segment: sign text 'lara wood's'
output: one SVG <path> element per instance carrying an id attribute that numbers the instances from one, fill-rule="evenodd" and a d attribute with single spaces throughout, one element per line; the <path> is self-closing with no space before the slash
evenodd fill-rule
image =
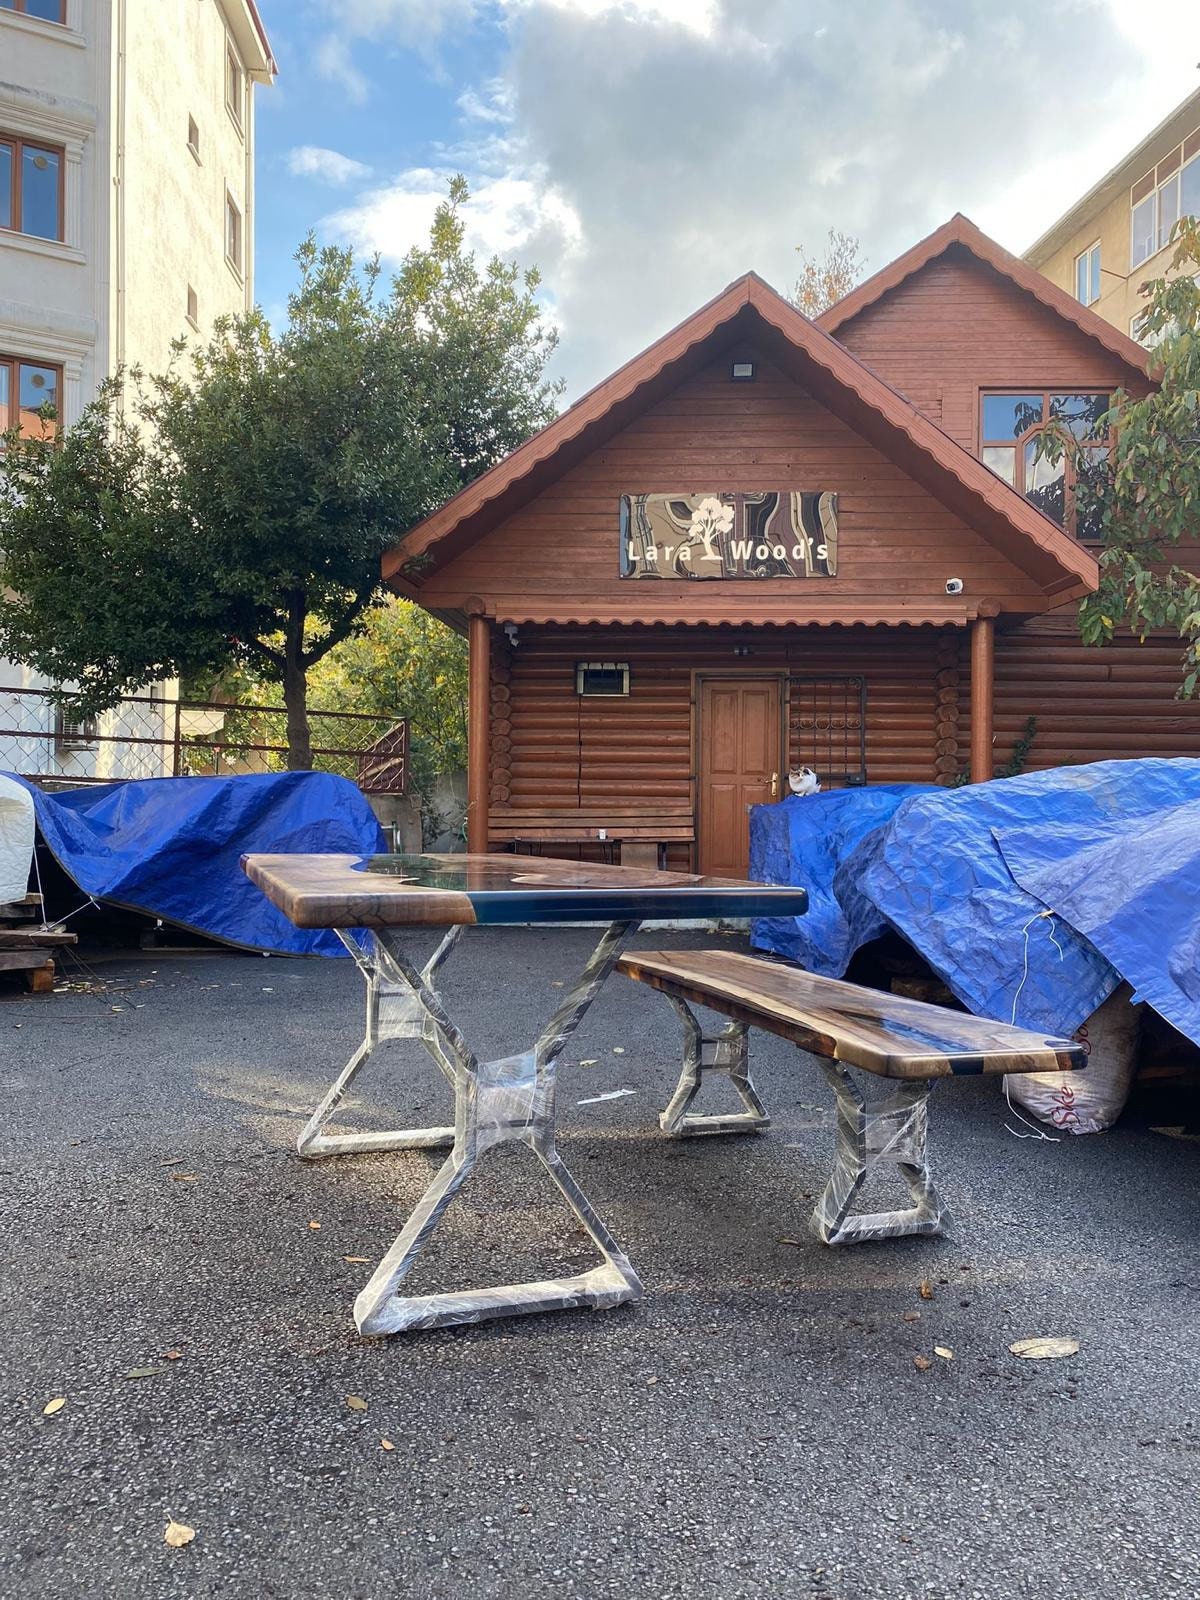
<path id="1" fill-rule="evenodd" d="M 832 577 L 837 573 L 838 521 L 837 494 L 830 492 L 764 491 L 749 493 L 669 493 L 623 495 L 620 503 L 621 577 L 697 580 Z"/>

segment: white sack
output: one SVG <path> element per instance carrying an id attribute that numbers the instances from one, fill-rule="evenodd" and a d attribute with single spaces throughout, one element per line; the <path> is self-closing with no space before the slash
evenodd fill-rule
<path id="1" fill-rule="evenodd" d="M 35 839 L 35 811 L 32 798 L 26 789 L 9 778 L 0 776 L 0 904 L 21 899 L 27 892 Z"/>
<path id="2" fill-rule="evenodd" d="M 1132 989 L 1124 983 L 1084 1022 L 1074 1036 L 1087 1050 L 1087 1066 L 1080 1072 L 1006 1075 L 1003 1085 L 1011 1103 L 1062 1132 L 1088 1134 L 1106 1130 L 1119 1118 L 1128 1097 L 1135 1069 L 1142 1007 L 1132 1003 Z"/>

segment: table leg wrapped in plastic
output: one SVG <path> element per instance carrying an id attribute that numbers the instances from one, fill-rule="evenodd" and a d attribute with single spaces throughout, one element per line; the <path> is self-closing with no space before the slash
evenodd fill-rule
<path id="1" fill-rule="evenodd" d="M 454 1129 L 401 1134 L 309 1138 L 306 1153 L 327 1154 L 434 1143 L 428 1135 L 449 1133 L 451 1152 L 354 1304 L 358 1331 L 372 1335 L 482 1321 L 489 1318 L 579 1307 L 603 1309 L 641 1298 L 642 1286 L 630 1263 L 559 1156 L 555 1142 L 556 1060 L 599 992 L 635 922 L 609 925 L 586 967 L 530 1050 L 483 1063 L 473 1055 L 429 982 L 452 941 L 449 935 L 431 962 L 420 972 L 405 958 L 398 933 L 381 929 L 356 957 L 368 981 L 368 1038 L 305 1130 L 320 1132 L 383 1026 L 372 1029 L 372 1008 L 386 991 L 394 1007 L 388 1037 L 418 1038 L 450 1081 L 456 1098 Z M 529 1148 L 602 1258 L 596 1267 L 570 1277 L 408 1297 L 397 1292 L 458 1192 L 487 1152 L 507 1143 Z"/>
<path id="2" fill-rule="evenodd" d="M 757 1131 L 770 1127 L 770 1118 L 749 1076 L 748 1028 L 735 1020 L 715 1034 L 705 1034 L 698 1019 L 686 1002 L 672 995 L 666 996 L 680 1018 L 683 1029 L 684 1052 L 681 1074 L 673 1095 L 659 1117 L 661 1130 L 675 1137 Z M 706 1074 L 725 1074 L 746 1109 L 741 1112 L 719 1113 L 699 1113 L 688 1110 L 700 1092 Z"/>

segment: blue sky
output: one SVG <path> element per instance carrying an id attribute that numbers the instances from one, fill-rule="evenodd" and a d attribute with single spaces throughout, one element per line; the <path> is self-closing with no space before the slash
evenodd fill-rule
<path id="1" fill-rule="evenodd" d="M 784 290 L 794 281 L 797 243 L 817 254 L 831 226 L 859 236 L 872 270 L 960 209 L 1010 248 L 1019 251 L 1200 82 L 1200 7 L 1187 0 L 939 0 L 258 0 L 281 68 L 277 86 L 258 90 L 257 299 L 277 315 L 293 277 L 291 252 L 306 231 L 396 260 L 423 234 L 450 173 L 463 170 L 473 186 L 468 235 L 474 247 L 542 267 L 547 308 L 563 332 L 556 364 L 572 398 L 751 266 Z"/>

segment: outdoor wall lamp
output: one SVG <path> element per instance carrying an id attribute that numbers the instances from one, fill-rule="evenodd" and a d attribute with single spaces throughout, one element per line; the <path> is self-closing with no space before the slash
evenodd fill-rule
<path id="1" fill-rule="evenodd" d="M 515 647 L 519 644 L 518 635 L 518 626 L 514 623 L 510 621 L 503 624 L 503 630 L 506 636 L 510 646 Z"/>
<path id="2" fill-rule="evenodd" d="M 731 381 L 740 382 L 754 381 L 756 369 L 754 361 L 734 361 L 731 365 Z"/>

